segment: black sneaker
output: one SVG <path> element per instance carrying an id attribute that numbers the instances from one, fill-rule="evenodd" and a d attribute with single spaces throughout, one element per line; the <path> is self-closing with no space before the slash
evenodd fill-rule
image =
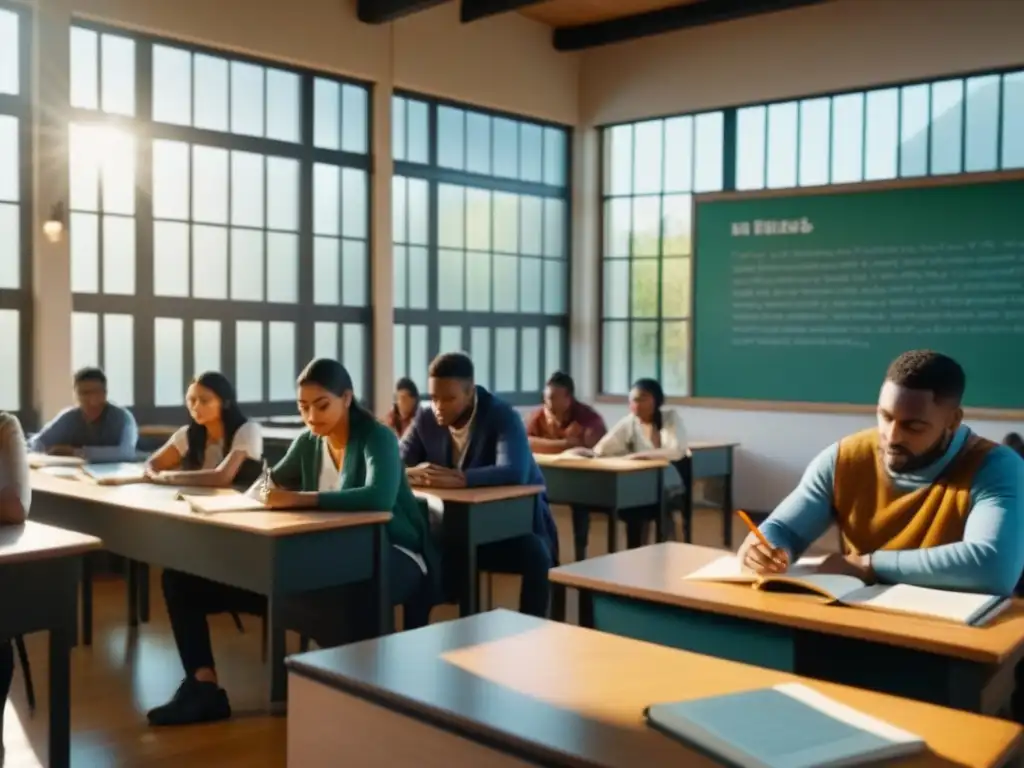
<path id="1" fill-rule="evenodd" d="M 231 709 L 226 692 L 214 683 L 198 681 L 193 678 L 186 678 L 181 684 L 172 698 L 168 703 L 151 710 L 146 714 L 150 724 L 156 726 L 172 726 L 214 722 L 231 718 Z"/>

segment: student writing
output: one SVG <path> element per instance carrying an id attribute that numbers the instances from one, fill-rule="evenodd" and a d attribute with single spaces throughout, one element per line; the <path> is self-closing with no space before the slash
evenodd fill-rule
<path id="1" fill-rule="evenodd" d="M 31 489 L 25 438 L 17 417 L 6 413 L 0 413 L 0 525 L 20 525 L 26 521 L 31 502 Z M 11 638 L 0 638 L 0 766 L 4 758 L 3 735 L 4 712 L 14 673 L 14 654 Z M 5 599 L 16 599 L 16 596 L 7 595 Z"/>
<path id="2" fill-rule="evenodd" d="M 146 465 L 147 477 L 154 482 L 175 485 L 228 487 L 235 483 L 246 462 L 258 462 L 263 456 L 263 438 L 260 426 L 246 417 L 239 406 L 234 386 L 222 373 L 206 372 L 193 379 L 186 392 L 186 403 L 190 418 L 189 424 L 178 429 L 163 447 L 154 453 Z M 258 464 L 251 466 L 249 482 L 258 471 Z"/>
<path id="3" fill-rule="evenodd" d="M 846 554 L 830 554 L 820 568 L 824 572 L 849 574 L 868 582 L 896 583 L 1010 596 L 1024 567 L 1024 462 L 1009 448 L 979 437 L 964 424 L 961 403 L 967 381 L 963 369 L 951 358 L 929 350 L 916 350 L 903 354 L 890 365 L 878 396 L 877 426 L 849 436 L 826 448 L 811 462 L 796 489 L 780 503 L 760 529 L 773 548 L 769 550 L 749 535 L 739 553 L 745 565 L 758 572 L 777 572 L 786 568 L 835 521 L 841 533 Z"/>
<path id="4" fill-rule="evenodd" d="M 439 574 L 438 556 L 431 542 L 426 515 L 408 487 L 394 434 L 355 402 L 350 375 L 338 361 L 320 359 L 312 361 L 299 376 L 297 398 L 300 413 L 308 429 L 295 439 L 284 458 L 273 469 L 265 503 L 273 509 L 316 509 L 328 511 L 391 511 L 393 516 L 386 529 L 393 548 L 386 563 L 392 604 L 403 604 L 405 629 L 426 625 L 437 590 Z M 171 625 L 186 676 L 170 702 L 147 713 L 151 725 L 178 725 L 227 719 L 232 713 L 226 692 L 218 685 L 207 620 L 209 614 L 231 611 L 261 615 L 267 611 L 265 596 L 177 571 L 164 570 L 163 588 Z M 362 604 L 355 608 L 347 590 L 323 590 L 311 597 L 308 611 L 321 615 L 338 612 L 353 623 L 365 622 L 368 612 Z M 366 629 L 359 626 L 354 635 L 366 636 Z"/>
<path id="5" fill-rule="evenodd" d="M 78 405 L 63 410 L 29 440 L 29 451 L 57 455 L 77 455 L 89 462 L 97 463 L 131 461 L 135 459 L 138 430 L 135 419 L 129 411 L 108 401 L 106 375 L 98 368 L 83 368 L 74 374 L 74 394 Z"/>
<path id="6" fill-rule="evenodd" d="M 531 452 L 522 419 L 514 409 L 474 382 L 473 360 L 460 352 L 439 355 L 430 365 L 428 383 L 431 408 L 420 410 L 401 442 L 401 453 L 411 484 L 430 488 L 450 488 L 513 485 L 544 485 L 544 480 Z M 478 548 L 477 559 L 480 569 L 522 575 L 520 610 L 531 615 L 546 616 L 549 592 L 548 571 L 558 558 L 557 534 L 546 496 L 543 492 L 536 497 L 532 533 L 505 541 L 487 544 Z"/>

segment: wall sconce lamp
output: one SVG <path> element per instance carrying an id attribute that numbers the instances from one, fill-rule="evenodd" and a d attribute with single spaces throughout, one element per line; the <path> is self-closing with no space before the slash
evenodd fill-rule
<path id="1" fill-rule="evenodd" d="M 63 201 L 59 201 L 53 204 L 49 218 L 43 225 L 43 233 L 49 242 L 55 244 L 60 242 L 65 228 L 65 207 Z"/>

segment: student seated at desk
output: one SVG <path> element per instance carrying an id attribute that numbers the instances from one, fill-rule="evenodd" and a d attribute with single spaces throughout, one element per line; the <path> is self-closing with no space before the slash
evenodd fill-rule
<path id="1" fill-rule="evenodd" d="M 566 373 L 560 371 L 553 374 L 546 383 L 544 395 L 544 405 L 533 412 L 528 419 L 526 426 L 531 449 L 536 454 L 556 454 L 572 449 L 592 449 L 607 432 L 603 418 L 592 408 L 575 399 L 575 388 L 573 379 Z M 585 559 L 589 532 L 589 511 L 585 507 L 573 506 L 572 511 L 575 557 L 577 561 Z"/>
<path id="2" fill-rule="evenodd" d="M 134 417 L 128 410 L 109 402 L 107 398 L 107 378 L 100 368 L 82 368 L 74 374 L 74 393 L 78 404 L 62 411 L 29 440 L 28 447 L 31 452 L 65 456 L 78 455 L 90 463 L 109 463 L 135 460 L 138 429 Z"/>
<path id="3" fill-rule="evenodd" d="M 964 371 L 953 359 L 929 350 L 902 353 L 889 367 L 877 401 L 877 426 L 844 438 L 822 451 L 809 465 L 798 486 L 759 527 L 772 548 L 764 548 L 751 533 L 739 553 L 746 567 L 761 573 L 783 571 L 834 523 L 840 528 L 845 554 L 829 554 L 821 567 L 822 572 L 852 575 L 866 582 L 898 583 L 997 595 L 1012 595 L 1024 568 L 1024 465 L 1011 449 L 977 436 L 963 422 L 962 400 L 966 382 Z"/>
<path id="4" fill-rule="evenodd" d="M 17 417 L 6 413 L 0 413 L 0 525 L 19 525 L 25 522 L 31 502 L 31 490 L 25 437 Z M 10 638 L 0 638 L 0 766 L 4 757 L 3 736 L 4 710 L 12 682 L 14 669 L 14 652 Z"/>
<path id="5" fill-rule="evenodd" d="M 394 403 L 384 416 L 384 422 L 400 439 L 411 425 L 420 406 L 420 394 L 416 385 L 410 378 L 403 377 L 395 384 Z"/>
<path id="6" fill-rule="evenodd" d="M 689 454 L 683 420 L 675 409 L 665 406 L 665 399 L 661 385 L 654 379 L 642 378 L 633 383 L 630 394 L 630 413 L 621 419 L 594 448 L 594 454 L 603 457 L 626 457 L 638 459 L 663 459 L 675 463 Z M 619 517 L 627 523 L 627 547 L 633 549 L 644 543 L 647 524 L 660 514 L 660 510 L 653 506 L 621 511 Z M 665 488 L 667 492 L 690 491 L 682 488 L 682 480 L 676 468 L 671 464 L 664 470 Z M 573 535 L 586 541 L 588 536 L 577 529 Z M 589 528 L 589 518 L 584 522 Z M 574 518 L 574 529 L 577 522 Z"/>
<path id="7" fill-rule="evenodd" d="M 271 474 L 271 487 L 262 495 L 267 506 L 279 510 L 306 509 L 341 512 L 391 511 L 393 515 L 386 532 L 393 545 L 387 565 L 392 604 L 404 606 L 404 625 L 407 630 L 425 625 L 439 586 L 439 559 L 431 541 L 428 522 L 406 479 L 395 436 L 370 413 L 354 402 L 352 381 L 346 369 L 337 361 L 321 358 L 311 362 L 298 378 L 298 407 L 308 430 L 299 435 Z M 206 615 L 231 611 L 264 615 L 267 602 L 265 596 L 177 571 L 164 570 L 163 589 L 172 629 L 186 676 L 170 702 L 149 712 L 148 717 L 152 725 L 181 725 L 230 718 L 231 710 L 226 692 L 218 686 Z M 314 596 L 317 612 L 344 611 L 345 605 L 324 604 L 322 595 Z M 343 603 L 345 594 L 331 591 Z M 345 617 L 358 618 L 352 609 Z"/>
<path id="8" fill-rule="evenodd" d="M 235 389 L 229 380 L 220 372 L 206 372 L 193 379 L 186 392 L 186 401 L 191 423 L 178 429 L 164 445 L 151 456 L 146 465 L 147 477 L 153 482 L 173 485 L 226 487 L 235 484 L 242 472 L 242 483 L 248 486 L 258 475 L 263 452 L 262 430 L 256 422 L 247 419 L 238 404 Z M 241 472 L 248 461 L 250 471 Z"/>
<path id="9" fill-rule="evenodd" d="M 513 408 L 474 383 L 474 365 L 466 354 L 450 353 L 438 356 L 430 365 L 428 383 L 432 408 L 420 410 L 401 442 L 401 453 L 411 484 L 428 488 L 452 488 L 515 485 L 544 485 L 544 480 L 531 452 L 522 419 Z M 558 559 L 557 533 L 545 494 L 536 496 L 532 534 L 479 546 L 477 560 L 481 570 L 522 575 L 520 611 L 542 617 L 547 614 L 549 590 L 548 571 Z"/>

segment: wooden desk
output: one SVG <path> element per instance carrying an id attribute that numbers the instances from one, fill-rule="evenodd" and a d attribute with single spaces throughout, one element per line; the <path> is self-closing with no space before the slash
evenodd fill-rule
<path id="1" fill-rule="evenodd" d="M 716 762 L 645 724 L 641 712 L 652 703 L 716 695 L 799 681 L 841 702 L 922 736 L 930 751 L 897 764 L 903 766 L 968 766 L 976 768 L 1004 765 L 1021 747 L 1021 727 L 1012 723 L 662 647 L 505 611 L 495 611 L 366 642 L 292 657 L 288 660 L 291 700 L 288 721 L 288 765 L 315 768 L 334 766 L 338 755 L 357 755 L 361 767 L 416 765 L 422 768 L 557 766 L 596 768 L 703 768 Z"/>
<path id="2" fill-rule="evenodd" d="M 664 492 L 664 471 L 670 464 L 664 460 L 634 460 L 622 458 L 571 458 L 536 453 L 534 457 L 544 476 L 550 503 L 568 505 L 607 515 L 609 519 L 607 541 L 608 552 L 617 551 L 617 530 L 620 510 L 650 506 L 662 507 Z M 664 520 L 658 518 L 658 540 L 663 541 L 668 537 Z"/>
<path id="3" fill-rule="evenodd" d="M 413 488 L 417 497 L 423 499 L 434 514 L 440 514 L 442 520 L 445 591 L 446 597 L 459 595 L 460 616 L 467 616 L 479 612 L 479 569 L 477 563 L 477 550 L 481 545 L 503 541 L 531 533 L 533 529 L 535 497 L 544 491 L 544 486 L 499 486 L 456 489 Z"/>
<path id="4" fill-rule="evenodd" d="M 580 623 L 612 633 L 701 653 L 988 714 L 997 714 L 1005 708 L 1014 689 L 1014 667 L 1024 654 L 1024 601 L 1019 601 L 984 628 L 965 627 L 938 621 L 824 604 L 813 596 L 763 592 L 741 585 L 683 581 L 683 576 L 725 553 L 721 550 L 676 543 L 667 543 L 584 561 L 552 570 L 551 582 L 580 590 Z"/>
<path id="5" fill-rule="evenodd" d="M 74 643 L 77 609 L 77 594 L 82 554 L 101 548 L 101 541 L 95 537 L 30 521 L 21 526 L 0 526 L 0 638 L 4 642 L 16 636 L 39 631 L 49 631 L 49 728 L 47 765 L 62 768 L 70 764 L 70 652 Z"/>
<path id="6" fill-rule="evenodd" d="M 699 441 L 688 444 L 692 455 L 682 463 L 681 472 L 685 486 L 688 490 L 683 499 L 683 513 L 685 522 L 692 522 L 693 513 L 694 483 L 698 480 L 718 480 L 721 484 L 721 505 L 723 516 L 723 542 L 726 547 L 732 548 L 732 531 L 734 506 L 733 491 L 734 450 L 739 444 L 735 442 Z"/>
<path id="7" fill-rule="evenodd" d="M 387 583 L 388 538 L 384 526 L 392 513 L 245 512 L 204 515 L 193 513 L 185 502 L 175 500 L 176 488 L 145 484 L 105 487 L 32 471 L 33 518 L 102 538 L 106 549 L 130 559 L 180 570 L 268 596 L 266 623 L 268 699 L 273 704 L 285 699 L 284 647 L 287 598 L 303 592 L 367 581 L 372 583 L 378 631 L 390 632 L 393 614 Z M 91 597 L 83 593 L 83 637 L 91 630 Z M 129 589 L 129 613 L 136 609 Z M 317 635 L 315 628 L 304 628 L 305 634 Z"/>

